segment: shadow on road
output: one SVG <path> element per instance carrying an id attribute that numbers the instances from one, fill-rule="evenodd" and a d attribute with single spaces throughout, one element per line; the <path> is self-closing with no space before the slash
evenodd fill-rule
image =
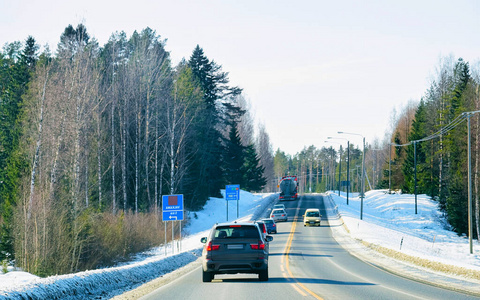
<path id="1" fill-rule="evenodd" d="M 290 256 L 294 256 L 311 257 L 334 257 L 331 255 L 319 255 L 313 254 L 295 253 L 289 253 L 288 255 Z M 279 256 L 286 255 L 288 254 L 284 253 L 270 253 L 269 256 Z"/>
<path id="2" fill-rule="evenodd" d="M 294 278 L 293 280 L 300 283 L 313 284 L 329 284 L 342 285 L 363 286 L 372 286 L 377 285 L 373 283 L 363 282 L 340 281 L 324 279 L 314 278 Z M 289 279 L 282 277 L 270 277 L 268 282 L 277 283 L 292 283 L 292 279 L 288 278 Z"/>
<path id="3" fill-rule="evenodd" d="M 341 281 L 324 279 L 310 278 L 294 278 L 294 280 L 289 278 L 279 277 L 270 277 L 267 282 L 262 282 L 255 278 L 224 278 L 216 280 L 218 282 L 232 282 L 232 283 L 236 282 L 241 283 L 245 282 L 260 283 L 293 283 L 294 281 L 305 284 L 323 284 L 334 285 L 357 286 L 372 286 L 377 285 L 373 283 L 361 282 Z"/>

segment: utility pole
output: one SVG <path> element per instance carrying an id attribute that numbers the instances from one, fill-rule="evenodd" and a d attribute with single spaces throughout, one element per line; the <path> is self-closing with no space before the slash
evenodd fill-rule
<path id="1" fill-rule="evenodd" d="M 346 201 L 348 206 L 349 204 L 349 196 L 350 182 L 349 161 L 350 163 L 349 152 L 349 142 L 347 139 L 347 194 Z"/>
<path id="2" fill-rule="evenodd" d="M 389 194 L 391 194 L 391 162 L 392 158 L 391 155 L 392 143 L 390 143 L 389 146 Z"/>
<path id="3" fill-rule="evenodd" d="M 468 142 L 468 195 L 468 216 L 469 238 L 469 243 L 470 253 L 473 254 L 473 243 L 472 239 L 473 233 L 473 214 L 472 191 L 472 181 L 471 176 L 472 172 L 471 167 L 471 139 L 470 118 L 472 114 L 470 113 L 471 114 L 467 114 L 467 120 Z"/>
<path id="4" fill-rule="evenodd" d="M 339 159 L 339 167 L 338 184 L 338 196 L 340 196 L 341 182 L 341 161 L 342 151 L 342 147 L 340 144 Z"/>
<path id="5" fill-rule="evenodd" d="M 363 203 L 365 195 L 365 138 L 364 136 L 360 134 L 354 133 L 340 132 L 339 130 L 338 134 L 342 134 L 357 135 L 362 137 L 363 139 L 363 147 L 362 160 L 362 164 L 361 175 L 362 173 L 361 179 L 361 192 L 360 197 L 361 199 L 360 216 L 361 221 L 363 218 Z"/>
<path id="6" fill-rule="evenodd" d="M 416 145 L 417 141 L 415 141 L 413 142 L 414 148 L 414 185 L 415 203 L 415 214 L 417 214 L 417 171 L 416 154 Z"/>

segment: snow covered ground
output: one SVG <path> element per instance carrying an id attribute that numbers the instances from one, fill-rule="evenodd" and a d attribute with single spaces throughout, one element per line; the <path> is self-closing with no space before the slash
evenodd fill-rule
<path id="1" fill-rule="evenodd" d="M 363 220 L 359 220 L 360 202 L 357 194 L 349 195 L 349 205 L 346 205 L 346 194 L 329 192 L 325 202 L 330 217 L 340 216 L 350 234 L 345 238 L 351 240 L 350 236 L 355 239 L 377 245 L 416 257 L 473 270 L 480 271 L 480 245 L 474 241 L 474 254 L 469 253 L 468 237 L 461 237 L 447 229 L 435 202 L 424 195 L 418 195 L 418 215 L 414 212 L 414 195 L 386 194 L 384 190 L 375 190 L 366 193 L 363 210 Z M 168 273 L 196 260 L 201 252 L 200 237 L 205 236 L 215 223 L 226 221 L 226 203 L 224 199 L 211 198 L 202 211 L 189 214 L 190 223 L 185 227 L 183 241 L 175 245 L 174 254 L 171 243 L 166 248 L 159 247 L 138 256 L 135 261 L 116 267 L 43 278 L 19 271 L 13 271 L 0 275 L 0 299 L 32 299 L 55 298 L 69 299 L 88 298 L 107 299 L 136 287 L 148 281 Z M 253 195 L 242 190 L 239 205 L 239 220 L 251 220 L 259 218 L 278 198 L 277 194 Z M 228 204 L 229 220 L 237 219 L 237 203 L 233 201 Z M 357 252 L 365 249 L 357 247 Z"/>
<path id="2" fill-rule="evenodd" d="M 176 243 L 173 248 L 170 242 L 166 249 L 162 246 L 145 253 L 141 253 L 135 261 L 115 267 L 88 271 L 71 274 L 41 278 L 25 272 L 12 270 L 4 275 L 0 269 L 0 299 L 84 299 L 88 298 L 107 299 L 137 287 L 144 283 L 168 273 L 196 260 L 201 254 L 202 245 L 199 238 L 207 235 L 210 229 L 215 223 L 226 221 L 226 201 L 221 198 L 210 198 L 202 211 L 189 214 L 190 223 L 184 229 L 184 237 L 181 243 Z M 264 211 L 279 197 L 275 194 L 263 194 L 255 195 L 241 190 L 238 214 L 240 220 L 253 220 L 259 218 Z M 237 219 L 237 201 L 229 201 L 229 221 Z"/>
<path id="3" fill-rule="evenodd" d="M 386 190 L 373 190 L 366 193 L 363 208 L 363 219 L 360 221 L 360 200 L 357 193 L 349 196 L 349 205 L 346 204 L 346 193 L 328 192 L 329 195 L 335 204 L 352 237 L 359 240 L 378 245 L 413 256 L 452 265 L 480 271 L 480 244 L 474 240 L 473 245 L 474 252 L 470 255 L 468 237 L 458 235 L 449 229 L 437 207 L 437 203 L 425 195 L 417 195 L 417 214 L 415 214 L 415 196 L 411 194 L 388 194 Z"/>

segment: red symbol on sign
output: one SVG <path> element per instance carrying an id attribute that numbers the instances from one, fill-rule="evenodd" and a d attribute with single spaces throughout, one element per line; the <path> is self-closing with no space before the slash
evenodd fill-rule
<path id="1" fill-rule="evenodd" d="M 168 196 L 168 206 L 177 206 L 178 204 L 178 196 Z"/>

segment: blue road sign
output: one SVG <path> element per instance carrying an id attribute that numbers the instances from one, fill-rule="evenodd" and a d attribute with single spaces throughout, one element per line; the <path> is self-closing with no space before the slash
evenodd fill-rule
<path id="1" fill-rule="evenodd" d="M 240 186 L 239 184 L 236 184 L 232 185 L 226 185 L 226 201 L 237 200 L 241 199 L 240 198 Z"/>
<path id="2" fill-rule="evenodd" d="M 183 220 L 183 211 L 163 211 L 162 214 L 162 220 L 165 221 L 178 221 Z"/>
<path id="3" fill-rule="evenodd" d="M 183 212 L 183 195 L 166 195 L 162 196 L 162 217 L 163 221 L 180 221 L 184 219 Z"/>

